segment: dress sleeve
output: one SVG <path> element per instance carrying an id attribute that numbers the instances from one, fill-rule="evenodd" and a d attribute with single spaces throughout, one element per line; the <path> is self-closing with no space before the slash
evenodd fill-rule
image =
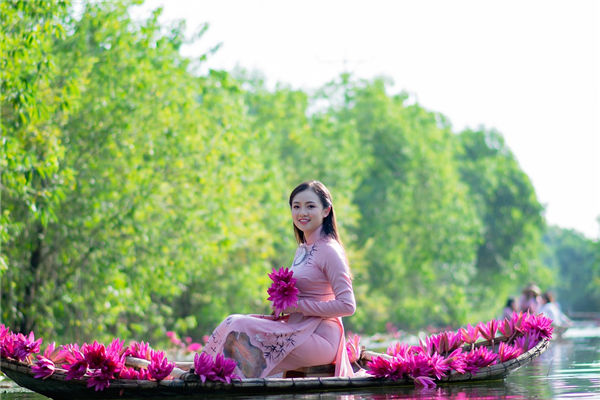
<path id="1" fill-rule="evenodd" d="M 355 300 L 349 268 L 342 250 L 340 246 L 332 246 L 328 245 L 323 248 L 322 261 L 322 269 L 333 290 L 336 299 L 327 301 L 303 300 L 298 300 L 298 309 L 304 316 L 317 316 L 326 318 L 350 316 L 355 312 L 356 307 Z"/>

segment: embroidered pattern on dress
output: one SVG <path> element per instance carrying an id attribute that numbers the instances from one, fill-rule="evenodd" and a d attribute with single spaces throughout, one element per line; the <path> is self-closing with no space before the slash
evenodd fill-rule
<path id="1" fill-rule="evenodd" d="M 289 350 L 295 348 L 296 338 L 296 332 L 289 333 L 278 333 L 266 334 L 265 337 L 260 338 L 259 342 L 263 349 L 264 357 L 272 362 L 283 359 Z"/>
<path id="2" fill-rule="evenodd" d="M 314 254 L 317 249 L 318 242 L 322 239 L 318 239 L 313 245 L 311 249 L 305 257 L 306 261 L 305 265 L 306 264 L 308 266 L 312 265 L 312 261 L 313 257 Z"/>
<path id="3" fill-rule="evenodd" d="M 301 246 L 299 250 L 299 254 L 295 257 L 293 261 L 292 266 L 296 266 L 300 264 L 306 259 L 307 255 L 306 247 L 305 246 Z"/>

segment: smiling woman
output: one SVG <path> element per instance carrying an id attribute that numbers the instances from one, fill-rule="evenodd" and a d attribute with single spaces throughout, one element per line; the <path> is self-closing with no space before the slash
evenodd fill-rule
<path id="1" fill-rule="evenodd" d="M 283 319 L 276 315 L 230 315 L 214 330 L 203 351 L 213 356 L 221 353 L 237 362 L 237 375 L 247 378 L 272 376 L 300 368 L 335 363 L 335 376 L 354 376 L 345 350 L 344 329 L 341 318 L 354 314 L 355 302 L 350 272 L 344 250 L 339 239 L 331 195 L 322 182 L 310 181 L 299 185 L 292 191 L 289 201 L 296 238 L 299 244 L 291 269 L 299 293 L 297 304 L 283 310 Z"/>

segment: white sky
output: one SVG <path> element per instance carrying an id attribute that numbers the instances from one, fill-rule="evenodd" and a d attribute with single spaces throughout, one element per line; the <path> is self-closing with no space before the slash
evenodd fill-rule
<path id="1" fill-rule="evenodd" d="M 401 1 L 305 0 L 301 1 L 269 0 L 148 0 L 143 10 L 164 6 L 163 23 L 184 18 L 191 33 L 206 21 L 211 27 L 197 45 L 183 49 L 185 55 L 199 55 L 220 42 L 223 47 L 204 64 L 209 68 L 232 70 L 236 66 L 261 71 L 271 86 L 278 82 L 307 90 L 315 89 L 347 69 L 360 79 L 381 75 L 391 77 L 395 84 L 392 92 L 408 91 L 426 108 L 449 117 L 455 131 L 481 125 L 499 130 L 532 181 L 549 223 L 578 230 L 591 238 L 600 237 L 600 228 L 596 219 L 600 214 L 600 1 L 591 0 L 537 1 L 439 0 Z"/>

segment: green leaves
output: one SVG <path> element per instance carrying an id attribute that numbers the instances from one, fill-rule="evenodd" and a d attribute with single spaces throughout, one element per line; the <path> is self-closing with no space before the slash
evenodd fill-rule
<path id="1" fill-rule="evenodd" d="M 486 304 L 484 319 L 523 278 L 542 275 L 550 283 L 553 274 L 539 261 L 542 211 L 527 176 L 523 173 L 498 132 L 482 130 L 453 133 L 444 117 L 409 102 L 406 94 L 390 95 L 386 80 L 356 81 L 347 73 L 313 94 L 281 85 L 268 90 L 260 77 L 214 70 L 200 77 L 194 73 L 198 64 L 178 53 L 185 38 L 182 25 L 160 26 L 158 10 L 145 21 L 133 21 L 128 13 L 129 1 L 86 2 L 73 9 L 68 3 L 1 1 L 2 129 L 2 188 L 0 277 L 3 322 L 21 331 L 36 329 L 41 336 L 60 336 L 64 341 L 109 340 L 111 336 L 161 342 L 167 329 L 198 338 L 231 313 L 269 312 L 266 293 L 270 268 L 289 265 L 295 248 L 286 196 L 302 180 L 319 179 L 333 192 L 336 214 L 355 279 L 358 313 L 346 323 L 355 331 L 382 331 L 388 321 L 405 329 L 430 323 L 461 324 L 471 320 L 479 305 Z"/>

